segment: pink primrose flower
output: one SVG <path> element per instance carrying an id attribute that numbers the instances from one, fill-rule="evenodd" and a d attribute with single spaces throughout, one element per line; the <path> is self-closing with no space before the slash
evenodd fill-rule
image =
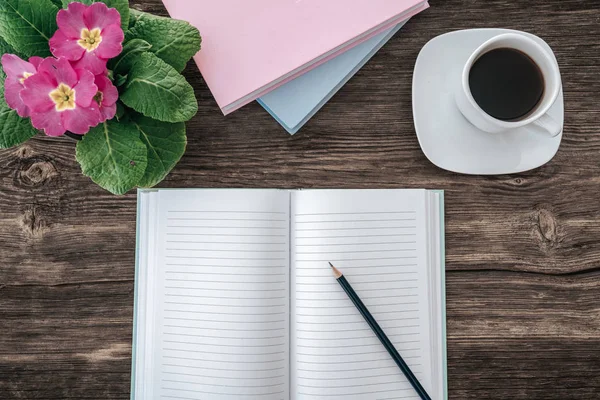
<path id="1" fill-rule="evenodd" d="M 10 108 L 16 110 L 18 115 L 22 117 L 30 117 L 30 111 L 29 106 L 25 105 L 20 96 L 21 91 L 24 87 L 24 81 L 35 74 L 39 65 L 43 59 L 40 57 L 31 57 L 29 61 L 25 61 L 13 54 L 4 54 L 1 59 L 2 66 L 7 76 L 5 80 L 5 98 L 6 102 Z"/>
<path id="2" fill-rule="evenodd" d="M 73 63 L 73 67 L 77 69 L 87 69 L 95 75 L 103 74 L 106 70 L 106 61 L 120 54 L 122 50 L 122 43 L 124 39 L 124 34 L 121 28 L 121 18 L 119 12 L 113 8 L 108 8 L 103 2 L 96 2 L 89 6 L 76 2 L 71 2 L 66 10 L 59 10 L 57 17 L 58 29 L 50 40 L 50 50 L 57 57 L 64 57 Z"/>
<path id="3" fill-rule="evenodd" d="M 116 102 L 118 98 L 118 91 L 107 76 L 103 75 L 97 75 L 95 78 L 95 84 L 98 88 L 98 91 L 94 99 L 99 106 L 99 109 L 102 116 L 101 122 L 112 119 L 116 113 Z"/>
<path id="4" fill-rule="evenodd" d="M 44 130 L 48 136 L 59 136 L 68 131 L 78 134 L 86 134 L 90 128 L 97 125 L 102 119 L 98 105 L 92 100 L 98 91 L 98 87 L 94 84 L 95 77 L 90 71 L 79 69 L 74 69 L 66 58 L 57 59 L 49 57 L 42 61 L 37 69 L 37 73 L 24 80 L 24 88 L 21 92 L 21 99 L 30 109 L 31 122 L 35 128 Z"/>

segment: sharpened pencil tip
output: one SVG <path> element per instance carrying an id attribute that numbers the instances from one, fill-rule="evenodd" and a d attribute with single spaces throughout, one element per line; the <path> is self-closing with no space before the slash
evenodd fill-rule
<path id="1" fill-rule="evenodd" d="M 330 261 L 329 264 L 331 267 L 333 271 L 335 278 L 338 279 L 343 275 L 341 271 L 339 271 Z"/>

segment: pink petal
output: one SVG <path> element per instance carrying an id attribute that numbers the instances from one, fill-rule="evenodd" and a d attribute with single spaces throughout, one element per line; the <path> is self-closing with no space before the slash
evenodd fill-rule
<path id="1" fill-rule="evenodd" d="M 45 73 L 52 77 L 56 87 L 59 83 L 63 83 L 71 87 L 74 87 L 78 80 L 77 75 L 75 71 L 67 59 L 62 57 L 58 59 L 49 57 L 42 61 L 37 71 Z"/>
<path id="2" fill-rule="evenodd" d="M 118 99 L 118 91 L 116 87 L 112 83 L 109 78 L 104 75 L 97 75 L 95 78 L 95 83 L 98 88 L 98 91 L 102 92 L 102 106 L 110 106 L 115 104 Z"/>
<path id="3" fill-rule="evenodd" d="M 40 72 L 24 80 L 24 88 L 20 93 L 20 97 L 27 106 L 30 107 L 33 113 L 45 112 L 54 108 L 54 103 L 49 96 L 49 94 L 52 90 L 56 89 L 57 85 L 49 75 L 45 73 Z"/>
<path id="4" fill-rule="evenodd" d="M 115 104 L 108 106 L 103 106 L 105 105 L 100 106 L 100 110 L 102 117 L 101 123 L 107 120 L 111 120 L 116 115 L 116 111 L 117 107 L 115 102 Z"/>
<path id="5" fill-rule="evenodd" d="M 2 67 L 7 76 L 18 79 L 22 78 L 25 72 L 32 74 L 36 72 L 35 66 L 28 62 L 21 59 L 17 56 L 13 54 L 4 54 L 1 58 Z"/>
<path id="6" fill-rule="evenodd" d="M 28 106 L 24 103 L 20 96 L 20 94 L 23 89 L 23 85 L 18 81 L 7 78 L 5 81 L 5 88 L 4 95 L 7 105 L 12 109 L 16 110 L 18 115 L 22 117 L 28 117 L 30 114 L 30 110 Z"/>
<path id="7" fill-rule="evenodd" d="M 82 3 L 76 2 L 71 2 L 68 6 L 68 10 L 60 10 L 57 15 L 57 23 L 60 31 L 67 37 L 73 39 L 80 38 L 82 29 L 87 27 L 85 23 L 84 14 L 88 7 Z"/>
<path id="8" fill-rule="evenodd" d="M 74 62 L 74 67 L 78 69 L 87 69 L 95 75 L 103 74 L 106 70 L 107 59 L 102 59 L 97 56 L 95 51 L 88 52 L 86 51 L 83 56 L 79 61 Z"/>
<path id="9" fill-rule="evenodd" d="M 79 70 L 78 68 L 77 72 L 79 81 L 77 85 L 73 88 L 75 91 L 75 100 L 77 105 L 84 107 L 89 107 L 92 102 L 93 98 L 98 92 L 98 87 L 94 83 L 95 78 L 93 74 L 86 70 Z"/>
<path id="10" fill-rule="evenodd" d="M 66 129 L 71 132 L 82 135 L 88 132 L 90 128 L 98 125 L 101 121 L 102 117 L 98 108 L 93 102 L 94 107 L 85 108 L 83 107 L 78 107 L 73 110 L 69 110 L 62 112 L 63 123 Z"/>
<path id="11" fill-rule="evenodd" d="M 44 59 L 44 58 L 36 56 L 32 56 L 34 57 L 30 57 L 28 61 L 37 69 L 41 63 Z"/>
<path id="12" fill-rule="evenodd" d="M 99 2 L 95 2 L 87 8 L 84 14 L 84 17 L 87 27 L 91 30 L 95 28 L 99 28 L 102 30 L 107 26 L 112 24 L 121 25 L 121 17 L 119 13 L 116 9 L 112 8 L 108 8 L 105 3 Z"/>
<path id="13" fill-rule="evenodd" d="M 102 58 L 107 59 L 115 57 L 121 53 L 123 48 L 122 43 L 124 39 L 124 35 L 123 31 L 119 25 L 108 25 L 101 33 L 102 40 L 101 42 L 96 50 L 97 55 Z"/>
<path id="14" fill-rule="evenodd" d="M 80 59 L 83 55 L 85 49 L 77 43 L 77 39 L 72 39 L 65 36 L 61 30 L 57 30 L 50 40 L 49 42 L 50 50 L 55 57 L 64 57 L 71 61 L 75 61 Z"/>
<path id="15" fill-rule="evenodd" d="M 31 119 L 32 125 L 36 128 L 44 131 L 46 135 L 51 136 L 59 136 L 63 134 L 66 130 L 63 125 L 61 117 L 61 113 L 57 112 L 53 109 L 46 112 L 34 113 L 31 115 Z"/>

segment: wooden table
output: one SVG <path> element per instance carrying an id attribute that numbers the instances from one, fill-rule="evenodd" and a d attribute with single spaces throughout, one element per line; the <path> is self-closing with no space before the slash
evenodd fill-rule
<path id="1" fill-rule="evenodd" d="M 437 188 L 446 190 L 448 371 L 450 399 L 595 399 L 600 397 L 600 1 L 551 0 L 545 1 L 432 0 L 432 7 L 409 22 L 296 136 L 291 137 L 255 102 L 225 118 L 220 113 L 196 67 L 190 63 L 185 73 L 195 88 L 200 107 L 197 117 L 188 125 L 188 152 L 161 187 L 389 188 L 394 187 Z M 20 147 L 0 152 L 0 399 L 125 399 L 129 398 L 134 267 L 136 192 L 119 197 L 107 193 L 82 176 L 74 157 L 74 142 L 69 138 L 54 139 L 41 136 Z M 415 59 L 421 47 L 434 36 L 453 30 L 477 27 L 503 27 L 525 30 L 543 37 L 555 51 L 562 71 L 566 109 L 564 140 L 553 161 L 536 170 L 516 175 L 485 177 L 456 175 L 434 167 L 421 152 L 413 129 L 411 105 L 411 78 Z M 132 1 L 139 9 L 165 14 L 159 0 Z"/>

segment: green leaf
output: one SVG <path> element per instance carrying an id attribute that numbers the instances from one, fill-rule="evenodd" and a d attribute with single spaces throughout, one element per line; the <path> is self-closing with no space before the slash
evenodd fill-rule
<path id="1" fill-rule="evenodd" d="M 16 111 L 10 109 L 4 100 L 4 79 L 0 79 L 0 92 L 1 96 L 0 103 L 0 148 L 7 148 L 15 146 L 22 143 L 35 136 L 38 132 L 31 124 L 28 118 L 21 118 Z"/>
<path id="2" fill-rule="evenodd" d="M 60 0 L 51 0 L 53 4 L 59 8 L 59 9 L 63 7 L 63 2 Z"/>
<path id="3" fill-rule="evenodd" d="M 133 27 L 131 27 L 127 33 L 127 39 L 142 39 L 152 45 L 151 51 L 166 62 L 172 66 L 179 72 L 183 71 L 188 61 L 200 50 L 201 44 L 201 38 L 198 29 L 187 22 L 183 21 L 154 15 L 146 13 L 140 13 Z"/>
<path id="4" fill-rule="evenodd" d="M 123 50 L 120 55 L 110 60 L 107 67 L 115 73 L 115 74 L 126 75 L 138 57 L 143 53 L 149 50 L 152 46 L 147 41 L 140 39 L 133 39 L 126 42 L 123 47 Z"/>
<path id="5" fill-rule="evenodd" d="M 76 0 L 79 2 L 88 5 L 90 5 L 96 2 L 101 2 L 106 4 L 110 8 L 115 8 L 120 13 L 121 17 L 121 26 L 124 31 L 128 29 L 129 21 L 129 7 L 128 0 Z M 62 0 L 63 8 L 67 8 L 69 3 L 73 2 L 73 0 Z"/>
<path id="6" fill-rule="evenodd" d="M 151 118 L 167 122 L 182 122 L 190 119 L 197 113 L 198 105 L 192 86 L 175 69 L 152 53 L 143 53 L 132 67 L 128 75 L 128 79 L 120 96 L 121 101 L 127 106 Z"/>
<path id="7" fill-rule="evenodd" d="M 121 120 L 125 114 L 125 108 L 121 102 L 117 102 L 117 107 L 115 116 L 117 120 Z"/>
<path id="8" fill-rule="evenodd" d="M 147 154 L 148 164 L 144 175 L 138 184 L 141 187 L 150 187 L 154 186 L 163 180 L 179 161 L 185 151 L 187 141 L 186 136 L 185 123 L 168 123 L 155 120 L 136 114 L 131 118 L 139 132 L 140 137 L 145 144 L 147 149 Z"/>
<path id="9" fill-rule="evenodd" d="M 56 16 L 58 9 L 50 0 L 0 0 L 0 36 L 15 49 L 27 57 L 36 56 L 51 56 L 48 41 L 57 29 Z"/>
<path id="10" fill-rule="evenodd" d="M 144 14 L 148 14 L 141 11 L 139 11 L 133 8 L 130 8 L 130 16 L 128 29 L 131 29 L 137 22 L 142 16 Z"/>
<path id="11" fill-rule="evenodd" d="M 127 76 L 120 75 L 116 75 L 115 79 L 114 80 L 114 85 L 118 87 L 122 86 L 127 80 Z"/>
<path id="12" fill-rule="evenodd" d="M 7 53 L 11 54 L 15 54 L 20 57 L 22 56 L 16 52 L 5 40 L 0 37 L 0 55 L 6 54 Z"/>
<path id="13" fill-rule="evenodd" d="M 100 186 L 115 194 L 123 194 L 136 186 L 144 174 L 147 164 L 147 152 L 146 147 L 140 138 L 136 126 L 130 122 L 110 120 L 92 129 L 77 143 L 76 158 L 81 166 L 83 174 L 89 177 Z"/>

